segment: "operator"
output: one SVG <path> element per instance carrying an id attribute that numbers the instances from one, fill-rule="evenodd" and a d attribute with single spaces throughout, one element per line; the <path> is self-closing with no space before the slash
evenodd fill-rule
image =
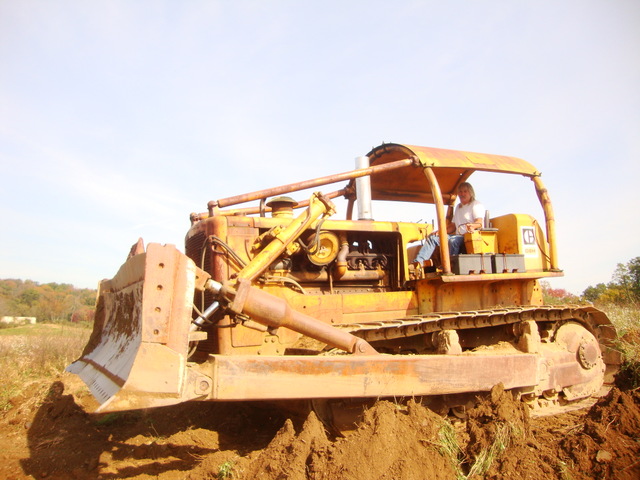
<path id="1" fill-rule="evenodd" d="M 467 182 L 462 182 L 458 188 L 458 195 L 460 202 L 455 209 L 452 222 L 447 222 L 447 229 L 450 255 L 457 255 L 461 253 L 465 253 L 464 244 L 464 234 L 473 232 L 477 229 L 482 228 L 484 224 L 485 208 L 480 202 L 475 199 L 475 193 L 472 185 Z M 422 267 L 426 260 L 430 259 L 436 248 L 440 246 L 440 240 L 437 229 L 425 241 L 414 261 Z"/>

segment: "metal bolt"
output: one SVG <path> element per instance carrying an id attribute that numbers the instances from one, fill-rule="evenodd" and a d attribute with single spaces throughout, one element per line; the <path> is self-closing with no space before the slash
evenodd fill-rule
<path id="1" fill-rule="evenodd" d="M 599 357 L 599 352 L 597 346 L 592 342 L 587 342 L 583 341 L 580 345 L 578 351 L 578 357 L 579 361 L 583 368 L 588 369 L 586 370 L 593 368 L 596 364 Z"/>

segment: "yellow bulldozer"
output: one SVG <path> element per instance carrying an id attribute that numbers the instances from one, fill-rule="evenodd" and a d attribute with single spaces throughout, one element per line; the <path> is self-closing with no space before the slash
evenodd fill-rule
<path id="1" fill-rule="evenodd" d="M 603 394 L 620 365 L 620 355 L 611 347 L 617 333 L 605 313 L 591 306 L 544 305 L 540 280 L 564 275 L 558 263 L 554 216 L 550 199 L 537 168 L 518 158 L 398 144 L 382 144 L 358 159 L 354 170 L 209 202 L 206 213 L 192 213 L 183 254 L 173 245 L 137 242 L 114 278 L 100 282 L 93 334 L 79 359 L 67 368 L 81 377 L 101 404 L 100 412 L 156 407 L 190 401 L 307 401 L 328 424 L 338 425 L 344 413 L 379 398 L 417 398 L 436 412 L 463 415 L 466 407 L 499 383 L 537 411 L 567 408 Z M 476 172 L 529 177 L 545 216 L 542 223 L 526 213 L 512 213 L 486 219 L 484 228 L 465 234 L 466 253 L 450 256 L 445 227 L 451 219 L 459 185 Z M 373 202 L 405 202 L 436 207 L 434 223 L 372 220 Z M 412 264 L 421 242 L 436 230 L 440 236 L 439 262 L 430 268 Z M 335 198 L 346 204 L 344 218 L 336 218 Z M 305 190 L 315 192 L 306 198 L 299 198 Z M 318 188 L 333 185 L 324 194 Z"/>

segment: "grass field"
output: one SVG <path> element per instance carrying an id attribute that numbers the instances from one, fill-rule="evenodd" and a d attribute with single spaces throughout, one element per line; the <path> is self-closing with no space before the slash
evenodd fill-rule
<path id="1" fill-rule="evenodd" d="M 636 388 L 640 387 L 640 305 L 634 304 L 622 306 L 613 304 L 606 306 L 600 308 L 606 312 L 617 330 L 618 336 L 617 346 L 623 354 L 625 359 L 621 370 L 627 374 L 632 387 Z"/>
<path id="2" fill-rule="evenodd" d="M 13 397 L 19 395 L 30 382 L 47 378 L 53 378 L 61 373 L 67 365 L 78 357 L 87 341 L 91 332 L 90 326 L 81 326 L 69 323 L 57 323 L 55 324 L 45 324 L 27 325 L 10 328 L 4 328 L 0 330 L 0 370 L 3 374 L 3 386 L 0 392 L 0 411 L 7 410 L 10 406 L 9 400 Z"/>

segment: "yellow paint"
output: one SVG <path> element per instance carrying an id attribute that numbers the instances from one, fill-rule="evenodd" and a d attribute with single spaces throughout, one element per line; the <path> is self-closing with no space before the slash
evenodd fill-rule
<path id="1" fill-rule="evenodd" d="M 497 237 L 498 239 L 498 253 L 511 254 L 522 254 L 525 258 L 525 269 L 529 272 L 537 272 L 544 271 L 549 269 L 548 253 L 548 245 L 541 228 L 539 224 L 532 216 L 523 214 L 509 214 L 491 219 L 493 227 L 498 229 Z"/>
<path id="2" fill-rule="evenodd" d="M 483 231 L 475 231 L 472 233 L 466 233 L 464 236 L 465 246 L 467 254 L 498 253 L 497 232 L 495 231 Z"/>
<path id="3" fill-rule="evenodd" d="M 529 163 L 519 158 L 501 155 L 477 153 L 419 146 L 403 145 L 419 158 L 420 162 L 425 166 L 449 168 L 459 168 L 500 172 L 507 173 L 516 173 L 531 176 L 536 176 L 540 174 L 535 167 Z"/>
<path id="4" fill-rule="evenodd" d="M 537 278 L 517 278 L 517 274 L 501 274 L 499 275 L 477 275 L 455 276 L 454 277 L 464 277 L 465 281 L 457 282 L 447 282 L 444 277 L 427 278 L 416 283 L 416 292 L 418 296 L 419 310 L 420 315 L 436 312 L 482 310 L 502 307 L 503 306 L 542 305 L 542 298 Z"/>

